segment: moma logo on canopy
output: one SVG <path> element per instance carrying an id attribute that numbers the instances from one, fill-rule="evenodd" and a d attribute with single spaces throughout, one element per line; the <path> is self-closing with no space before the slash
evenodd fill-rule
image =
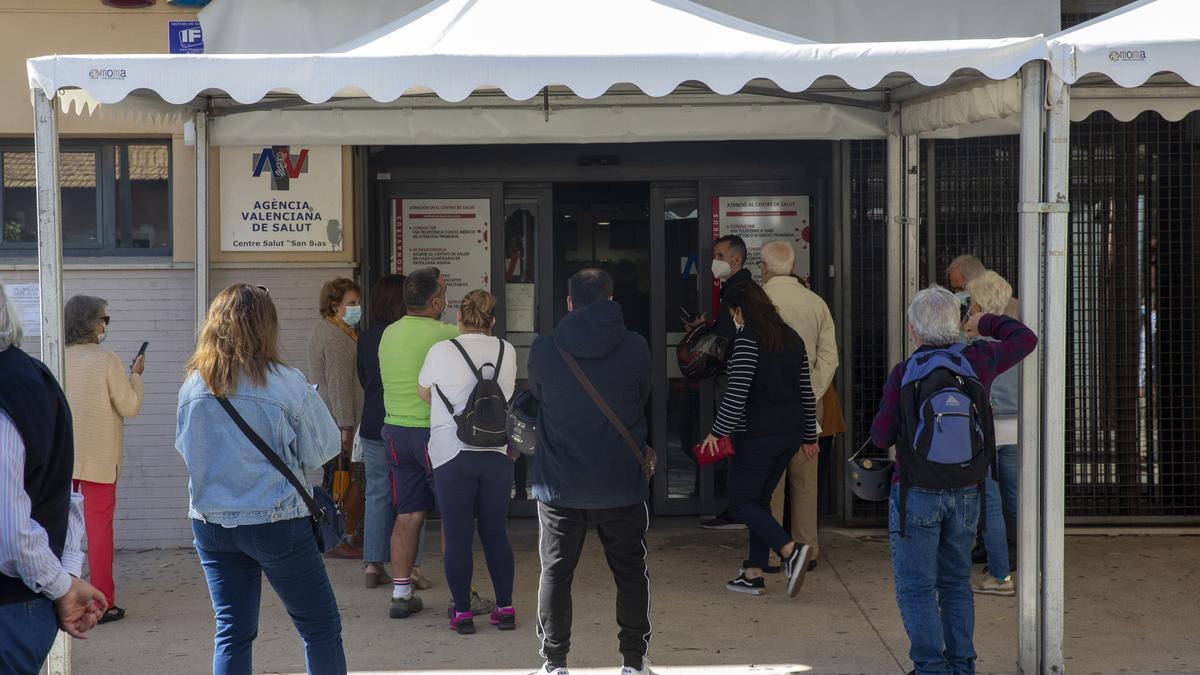
<path id="1" fill-rule="evenodd" d="M 286 191 L 290 189 L 291 180 L 297 179 L 303 174 L 307 174 L 309 169 L 308 157 L 309 149 L 305 148 L 301 149 L 294 156 L 289 146 L 271 146 L 253 154 L 253 167 L 252 176 L 258 178 L 265 172 L 270 175 L 270 185 L 272 190 L 279 190 Z"/>
<path id="2" fill-rule="evenodd" d="M 1112 62 L 1142 62 L 1147 60 L 1147 54 L 1145 50 L 1138 50 L 1116 50 L 1110 51 L 1109 57 Z"/>

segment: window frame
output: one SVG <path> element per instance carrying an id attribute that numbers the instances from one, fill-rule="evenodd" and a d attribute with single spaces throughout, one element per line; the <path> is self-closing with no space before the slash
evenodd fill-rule
<path id="1" fill-rule="evenodd" d="M 173 167 L 173 146 L 170 138 L 145 138 L 141 139 L 65 139 L 60 142 L 59 153 L 87 151 L 96 155 L 97 209 L 98 240 L 93 244 L 81 244 L 63 240 L 63 252 L 65 257 L 137 257 L 158 258 L 173 255 L 174 240 L 173 223 L 174 176 Z M 149 248 L 117 247 L 118 232 L 125 231 L 131 234 L 132 222 L 124 223 L 118 210 L 118 191 L 116 171 L 116 158 L 119 152 L 125 161 L 123 167 L 128 164 L 128 147 L 148 145 L 165 147 L 167 156 L 166 246 L 161 248 Z M 33 139 L 25 139 L 0 139 L 0 219 L 4 214 L 3 173 L 3 152 L 34 152 Z M 37 254 L 37 242 L 9 242 L 0 240 L 0 257 L 31 257 Z M 126 207 L 127 213 L 132 218 L 132 211 Z"/>

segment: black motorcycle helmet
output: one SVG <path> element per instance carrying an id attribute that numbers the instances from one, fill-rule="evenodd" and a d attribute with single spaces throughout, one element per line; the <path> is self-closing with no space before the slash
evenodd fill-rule
<path id="1" fill-rule="evenodd" d="M 895 461 L 884 458 L 865 458 L 859 459 L 858 455 L 866 448 L 870 440 L 847 460 L 846 475 L 846 484 L 853 494 L 866 501 L 884 501 L 889 498 Z"/>
<path id="2" fill-rule="evenodd" d="M 510 402 L 508 408 L 506 428 L 510 446 L 525 455 L 534 455 L 537 433 L 536 422 L 540 404 L 529 390 L 525 390 L 516 394 Z"/>
<path id="3" fill-rule="evenodd" d="M 688 332 L 677 346 L 677 360 L 681 372 L 687 379 L 702 380 L 715 376 L 723 370 L 726 362 L 729 345 L 728 339 L 717 335 L 713 326 L 701 324 Z"/>

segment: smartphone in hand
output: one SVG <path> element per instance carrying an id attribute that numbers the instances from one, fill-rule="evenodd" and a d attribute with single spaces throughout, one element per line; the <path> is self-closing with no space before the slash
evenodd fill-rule
<path id="1" fill-rule="evenodd" d="M 136 364 L 138 357 L 143 357 L 148 347 L 148 341 L 144 341 L 141 346 L 134 359 L 132 360 L 131 365 Z"/>

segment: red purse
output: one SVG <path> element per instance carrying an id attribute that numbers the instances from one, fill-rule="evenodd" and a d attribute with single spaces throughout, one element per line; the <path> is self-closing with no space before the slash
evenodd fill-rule
<path id="1" fill-rule="evenodd" d="M 729 436 L 717 438 L 717 451 L 714 455 L 703 451 L 703 443 L 695 445 L 692 449 L 693 454 L 700 466 L 705 466 L 734 455 L 734 448 Z"/>

